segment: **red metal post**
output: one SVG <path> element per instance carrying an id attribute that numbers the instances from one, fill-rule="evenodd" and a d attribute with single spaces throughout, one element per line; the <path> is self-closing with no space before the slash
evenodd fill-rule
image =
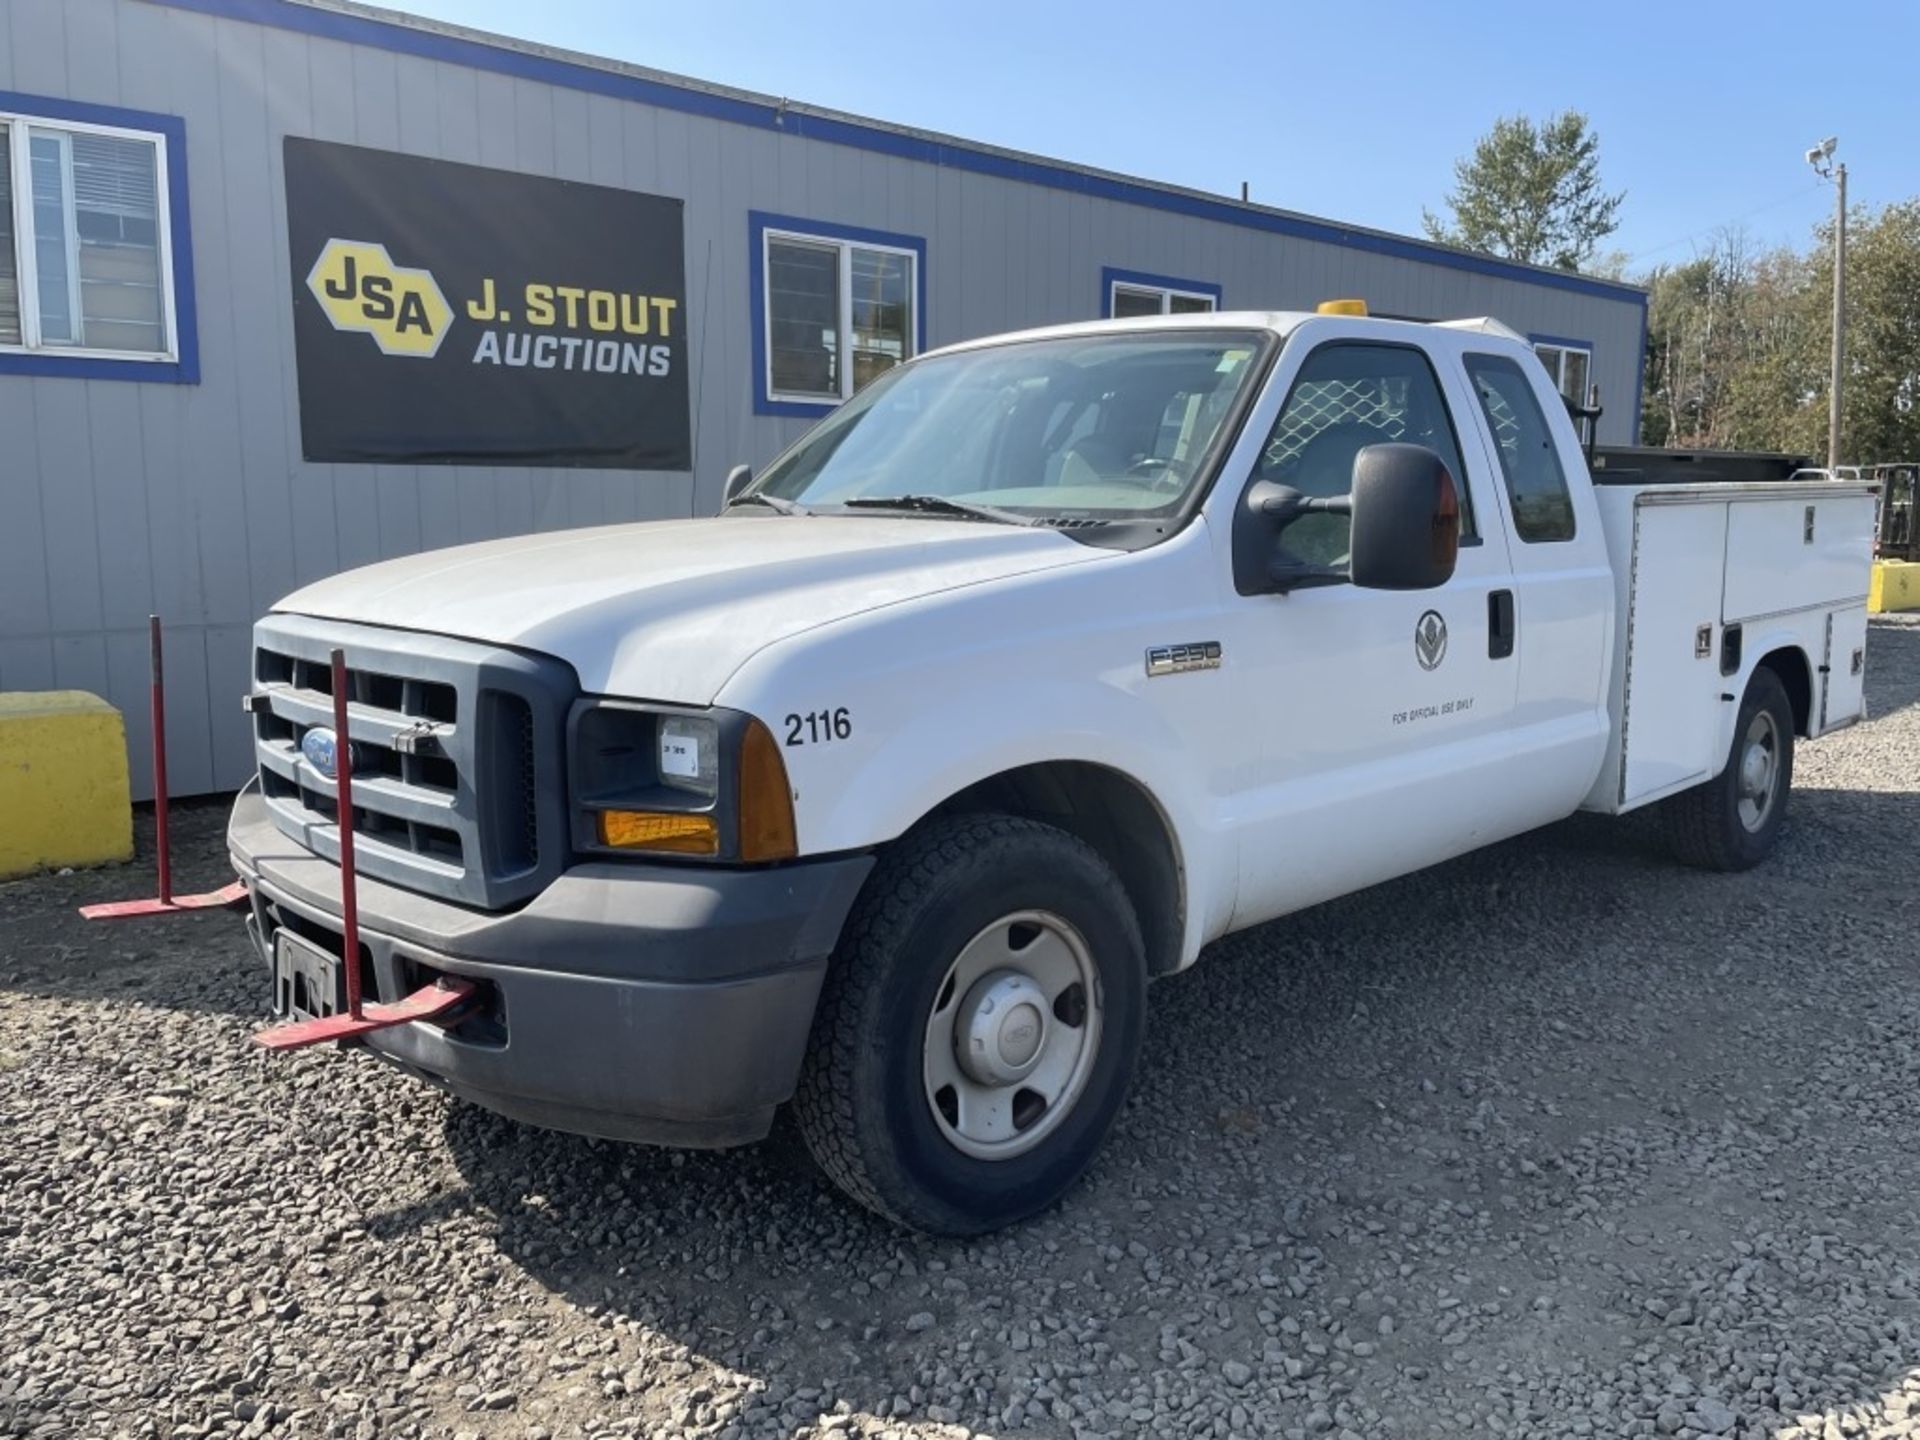
<path id="1" fill-rule="evenodd" d="M 149 615 L 150 636 L 152 765 L 155 804 L 156 850 L 158 877 L 158 897 L 163 907 L 172 903 L 169 833 L 168 788 L 166 761 L 165 704 L 163 665 L 162 628 L 159 615 Z"/>
<path id="2" fill-rule="evenodd" d="M 336 805 L 340 856 L 344 962 L 349 1016 L 358 1021 L 362 1016 L 357 907 L 352 815 L 352 754 L 349 728 L 347 671 L 342 649 L 333 648 L 330 657 L 335 746 Z"/>

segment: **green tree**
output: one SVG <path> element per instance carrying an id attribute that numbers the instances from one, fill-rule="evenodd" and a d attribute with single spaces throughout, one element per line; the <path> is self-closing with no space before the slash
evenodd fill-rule
<path id="1" fill-rule="evenodd" d="M 1625 192 L 1606 193 L 1599 177 L 1598 140 L 1583 113 L 1569 109 L 1537 125 L 1525 116 L 1503 117 L 1476 144 L 1472 155 L 1455 163 L 1455 187 L 1447 201 L 1451 223 L 1423 210 L 1423 224 L 1431 239 L 1527 262 L 1578 271 L 1592 259 L 1601 241 L 1617 229 L 1617 213 Z"/>
<path id="2" fill-rule="evenodd" d="M 1832 263 L 1831 224 L 1823 224 L 1804 252 L 1786 248 L 1756 255 L 1737 232 L 1721 233 L 1701 256 L 1683 264 L 1658 268 L 1641 278 L 1651 291 L 1642 429 L 1644 444 L 1779 450 L 1825 459 L 1830 368 Z M 1844 460 L 1858 465 L 1920 458 L 1920 198 L 1849 215 Z"/>
<path id="3" fill-rule="evenodd" d="M 1920 459 L 1920 198 L 1889 204 L 1876 214 L 1857 212 L 1848 219 L 1846 375 L 1844 388 L 1843 459 L 1848 463 L 1876 463 Z M 1818 356 L 1811 433 L 1817 436 L 1819 453 L 1825 453 L 1829 360 L 1832 257 L 1830 225 L 1821 227 L 1808 268 L 1814 307 L 1823 313 L 1812 337 Z"/>

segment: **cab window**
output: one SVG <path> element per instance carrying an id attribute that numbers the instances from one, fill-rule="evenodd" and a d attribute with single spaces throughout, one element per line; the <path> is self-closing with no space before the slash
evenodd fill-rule
<path id="1" fill-rule="evenodd" d="M 1433 369 L 1423 353 L 1408 346 L 1361 342 L 1331 342 L 1313 351 L 1304 363 L 1262 450 L 1255 477 L 1292 487 L 1311 497 L 1340 497 L 1350 492 L 1353 463 L 1360 450 L 1376 443 L 1405 442 L 1423 445 L 1439 455 L 1453 477 L 1461 500 L 1463 540 L 1477 534 L 1453 421 Z M 1300 561 L 1336 566 L 1347 561 L 1349 521 L 1344 515 L 1308 515 L 1287 526 L 1283 543 Z"/>
<path id="2" fill-rule="evenodd" d="M 1468 354 L 1465 363 L 1493 437 L 1511 503 L 1516 535 L 1524 542 L 1570 541 L 1575 535 L 1575 518 L 1571 496 L 1552 433 L 1528 378 L 1517 363 L 1505 356 Z"/>

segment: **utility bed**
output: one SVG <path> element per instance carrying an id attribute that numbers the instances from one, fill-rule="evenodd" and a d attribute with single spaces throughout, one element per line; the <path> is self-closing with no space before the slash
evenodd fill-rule
<path id="1" fill-rule="evenodd" d="M 1613 813 L 1632 809 L 1711 778 L 1725 760 L 1739 696 L 1741 657 L 1795 644 L 1817 662 L 1813 673 L 1787 680 L 1802 734 L 1816 736 L 1862 718 L 1867 589 L 1873 536 L 1875 488 L 1870 484 L 1821 480 L 1651 480 L 1652 467 L 1631 481 L 1621 470 L 1595 489 L 1614 573 L 1617 605 L 1610 701 L 1615 741 L 1585 807 Z"/>

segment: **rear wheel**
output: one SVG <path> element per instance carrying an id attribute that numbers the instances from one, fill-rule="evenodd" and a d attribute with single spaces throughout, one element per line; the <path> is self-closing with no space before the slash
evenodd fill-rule
<path id="1" fill-rule="evenodd" d="M 1010 815 L 971 815 L 939 821 L 908 837 L 883 857 L 852 915 L 827 977 L 794 1107 L 802 1134 L 817 1163 L 854 1199 L 898 1223 L 941 1234 L 976 1234 L 1013 1222 L 1049 1205 L 1072 1185 L 1096 1153 L 1125 1097 L 1144 1027 L 1145 955 L 1133 908 L 1112 869 L 1084 842 L 1054 827 Z"/>
<path id="2" fill-rule="evenodd" d="M 1794 724 L 1792 706 L 1782 681 L 1771 668 L 1761 667 L 1751 677 L 1737 717 L 1730 755 L 1719 776 L 1670 800 L 1666 809 L 1670 840 L 1677 857 L 1691 865 L 1724 871 L 1740 871 L 1756 865 L 1773 850 L 1787 809 L 1793 766 Z"/>

